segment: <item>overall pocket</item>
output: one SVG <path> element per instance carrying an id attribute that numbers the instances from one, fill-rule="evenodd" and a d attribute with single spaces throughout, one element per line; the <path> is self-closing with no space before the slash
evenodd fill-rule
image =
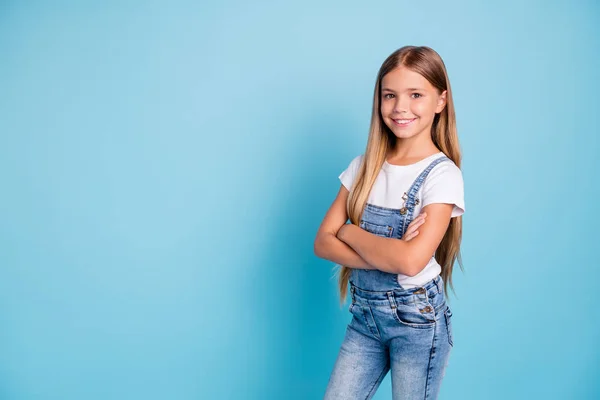
<path id="1" fill-rule="evenodd" d="M 397 303 L 396 307 L 393 311 L 394 318 L 398 323 L 415 328 L 428 329 L 435 327 L 435 309 L 430 303 L 424 300 L 421 300 L 416 302 L 407 304 Z"/>
<path id="2" fill-rule="evenodd" d="M 364 306 L 360 304 L 354 303 L 350 305 L 349 310 L 353 316 L 353 320 L 357 322 L 361 330 L 369 332 L 375 337 L 379 338 L 380 336 L 375 320 L 370 307 L 367 305 Z"/>
<path id="3" fill-rule="evenodd" d="M 369 232 L 379 236 L 386 237 L 392 237 L 394 228 L 392 226 L 375 224 L 362 219 L 359 226 L 363 229 Z"/>

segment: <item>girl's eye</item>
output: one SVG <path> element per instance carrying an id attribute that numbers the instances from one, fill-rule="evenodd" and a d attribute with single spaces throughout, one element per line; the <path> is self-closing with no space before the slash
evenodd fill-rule
<path id="1" fill-rule="evenodd" d="M 390 99 L 394 97 L 394 95 L 390 93 L 386 93 L 388 94 L 384 94 L 383 97 L 385 99 Z M 415 98 L 419 98 L 424 97 L 419 93 L 413 93 L 412 95 L 418 97 L 412 97 Z"/>

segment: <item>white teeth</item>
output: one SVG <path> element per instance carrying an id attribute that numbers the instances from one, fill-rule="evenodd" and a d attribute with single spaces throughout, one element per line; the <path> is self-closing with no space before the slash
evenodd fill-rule
<path id="1" fill-rule="evenodd" d="M 414 119 L 409 119 L 407 120 L 395 120 L 396 122 L 401 123 L 407 123 L 412 121 Z"/>

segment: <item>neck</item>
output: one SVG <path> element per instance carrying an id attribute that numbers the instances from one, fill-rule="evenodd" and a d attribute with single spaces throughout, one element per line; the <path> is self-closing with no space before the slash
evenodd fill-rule
<path id="1" fill-rule="evenodd" d="M 429 133 L 418 135 L 412 138 L 404 139 L 397 138 L 396 143 L 393 149 L 390 149 L 389 156 L 394 159 L 399 159 L 424 158 L 434 154 L 440 151 L 433 142 Z"/>

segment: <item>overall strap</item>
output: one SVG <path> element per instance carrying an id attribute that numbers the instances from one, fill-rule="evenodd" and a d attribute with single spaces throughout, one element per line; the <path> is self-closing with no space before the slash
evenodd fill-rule
<path id="1" fill-rule="evenodd" d="M 415 205 L 419 204 L 420 200 L 416 198 L 417 193 L 420 188 L 428 175 L 435 166 L 444 161 L 451 161 L 447 156 L 443 155 L 433 161 L 420 173 L 411 186 L 408 192 L 405 192 L 402 198 L 405 200 L 404 206 L 401 208 L 400 213 L 404 215 L 402 230 L 405 231 L 408 222 L 412 220 L 412 214 L 414 210 Z"/>

